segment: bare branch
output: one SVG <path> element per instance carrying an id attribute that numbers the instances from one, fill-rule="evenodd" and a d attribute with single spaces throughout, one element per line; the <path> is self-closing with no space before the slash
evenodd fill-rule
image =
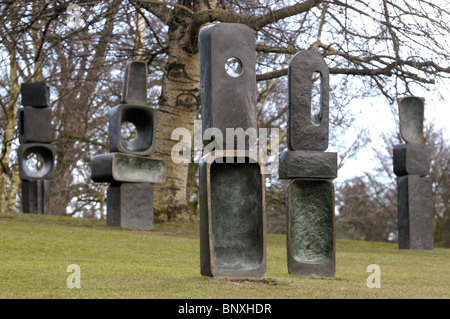
<path id="1" fill-rule="evenodd" d="M 192 15 L 192 11 L 186 7 L 178 4 L 175 4 L 166 2 L 147 0 L 141 0 L 137 1 L 134 1 L 138 4 L 143 8 L 147 9 L 150 12 L 158 18 L 166 25 L 169 21 L 172 15 L 172 9 L 169 8 L 169 6 L 172 6 L 186 10 Z"/>

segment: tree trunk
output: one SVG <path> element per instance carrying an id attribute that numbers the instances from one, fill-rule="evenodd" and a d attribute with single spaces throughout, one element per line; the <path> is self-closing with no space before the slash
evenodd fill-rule
<path id="1" fill-rule="evenodd" d="M 9 47 L 9 52 L 10 72 L 9 76 L 10 84 L 9 99 L 7 107 L 5 111 L 5 126 L 1 152 L 0 155 L 0 211 L 13 211 L 15 207 L 15 202 L 18 186 L 17 178 L 15 173 L 18 169 L 18 166 L 11 162 L 11 148 L 12 142 L 16 134 L 15 124 L 16 126 L 16 103 L 19 93 L 19 89 L 17 67 L 15 43 L 11 43 L 6 47 Z M 12 33 L 14 39 L 16 34 Z"/>
<path id="2" fill-rule="evenodd" d="M 174 145 L 180 141 L 171 139 L 172 131 L 176 128 L 185 128 L 193 133 L 194 123 L 198 113 L 200 103 L 199 92 L 199 71 L 198 54 L 192 54 L 185 51 L 180 48 L 175 43 L 170 45 L 170 51 L 163 81 L 162 94 L 160 98 L 158 117 L 155 157 L 164 160 L 166 165 L 166 182 L 154 186 L 154 200 L 155 214 L 158 219 L 158 214 L 165 214 L 169 219 L 179 214 L 188 210 L 186 195 L 186 187 L 188 174 L 189 164 L 185 163 L 175 164 L 171 158 L 171 152 Z"/>
<path id="3" fill-rule="evenodd" d="M 139 8 L 138 8 L 136 12 L 136 34 L 134 52 L 137 60 L 141 60 L 145 58 L 144 54 L 145 52 L 145 20 L 142 13 Z"/>
<path id="4" fill-rule="evenodd" d="M 184 37 L 192 18 L 185 9 L 174 9 L 171 19 L 168 23 L 169 27 L 168 36 L 169 46 L 168 58 L 162 83 L 162 92 L 160 97 L 159 106 L 155 153 L 154 157 L 164 160 L 166 165 L 166 178 L 165 182 L 154 187 L 154 200 L 155 218 L 170 219 L 183 213 L 192 213 L 189 208 L 187 200 L 187 186 L 189 163 L 183 163 L 177 164 L 172 161 L 171 152 L 173 147 L 180 140 L 171 140 L 172 131 L 177 128 L 187 128 L 193 138 L 194 122 L 197 117 L 200 105 L 200 82 L 198 50 L 193 50 L 189 52 L 180 46 L 181 40 Z M 192 10 L 202 10 L 201 5 L 194 1 Z M 205 2 L 197 1 L 204 5 Z"/>

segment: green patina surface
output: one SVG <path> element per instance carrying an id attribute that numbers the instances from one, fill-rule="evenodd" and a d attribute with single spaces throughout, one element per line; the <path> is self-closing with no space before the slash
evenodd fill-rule
<path id="1" fill-rule="evenodd" d="M 313 181 L 305 180 L 295 180 L 291 186 L 290 206 L 291 216 L 290 224 L 291 228 L 291 241 L 292 253 L 294 257 L 298 262 L 309 263 L 322 263 L 331 259 L 333 251 L 333 192 L 331 182 L 317 180 Z"/>
<path id="2" fill-rule="evenodd" d="M 137 181 L 142 182 L 159 183 L 164 181 L 165 177 L 165 163 L 159 160 L 155 160 L 147 158 L 130 156 L 126 155 L 116 154 L 114 158 L 114 178 L 118 180 Z"/>
<path id="3" fill-rule="evenodd" d="M 247 270 L 256 268 L 261 264 L 263 256 L 263 226 L 262 203 L 262 182 L 259 164 L 241 164 L 213 163 L 211 170 L 211 194 L 212 226 L 214 253 L 214 261 L 219 268 L 241 270 Z"/>

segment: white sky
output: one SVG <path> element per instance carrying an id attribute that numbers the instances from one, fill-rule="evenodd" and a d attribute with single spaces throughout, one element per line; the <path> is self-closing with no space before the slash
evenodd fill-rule
<path id="1" fill-rule="evenodd" d="M 372 103 L 373 107 L 368 107 L 356 117 L 355 125 L 369 127 L 372 141 L 368 147 L 360 151 L 355 159 L 348 160 L 339 171 L 337 181 L 341 181 L 356 176 L 361 176 L 365 172 L 369 172 L 378 164 L 371 147 L 385 148 L 384 143 L 379 137 L 382 133 L 398 131 L 398 126 L 391 111 L 391 106 L 381 96 L 379 99 L 370 101 L 366 99 L 362 100 L 355 100 L 354 105 L 360 107 L 361 103 L 367 104 Z M 436 128 L 443 128 L 447 138 L 450 138 L 450 127 L 449 123 L 450 117 L 450 90 L 444 87 L 439 90 L 443 95 L 445 101 L 440 101 L 436 98 L 427 98 L 429 94 L 416 95 L 425 98 L 425 115 L 424 124 L 434 123 Z M 352 131 L 348 133 L 352 137 Z"/>

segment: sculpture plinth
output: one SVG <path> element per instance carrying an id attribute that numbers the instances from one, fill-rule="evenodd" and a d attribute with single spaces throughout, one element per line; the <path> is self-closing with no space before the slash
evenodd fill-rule
<path id="1" fill-rule="evenodd" d="M 106 225 L 132 229 L 147 230 L 153 228 L 153 186 L 149 183 L 111 183 L 107 189 L 107 210 Z"/>
<path id="2" fill-rule="evenodd" d="M 43 215 L 47 215 L 49 211 L 50 185 L 50 180 L 39 179 L 35 180 L 22 180 L 22 202 L 23 204 L 22 209 L 24 213 L 38 214 Z"/>
<path id="3" fill-rule="evenodd" d="M 334 206 L 334 187 L 332 182 L 328 180 L 304 179 L 297 178 L 290 181 L 288 188 L 288 194 L 287 198 L 288 208 L 287 224 L 288 268 L 290 273 L 306 276 L 328 277 L 333 278 L 335 273 Z"/>
<path id="4" fill-rule="evenodd" d="M 201 274 L 214 277 L 255 278 L 263 276 L 266 271 L 266 244 L 264 175 L 261 174 L 261 164 L 257 159 L 256 153 L 247 151 L 244 157 L 245 161 L 238 161 L 239 157 L 237 153 L 222 151 L 215 151 L 204 156 L 199 163 L 200 175 L 200 192 Z M 229 158 L 234 159 L 231 164 Z"/>
<path id="5" fill-rule="evenodd" d="M 432 196 L 431 179 L 429 176 L 409 175 L 397 177 L 398 205 L 398 245 L 399 249 L 423 250 L 430 251 L 434 249 L 433 234 L 433 221 Z"/>

